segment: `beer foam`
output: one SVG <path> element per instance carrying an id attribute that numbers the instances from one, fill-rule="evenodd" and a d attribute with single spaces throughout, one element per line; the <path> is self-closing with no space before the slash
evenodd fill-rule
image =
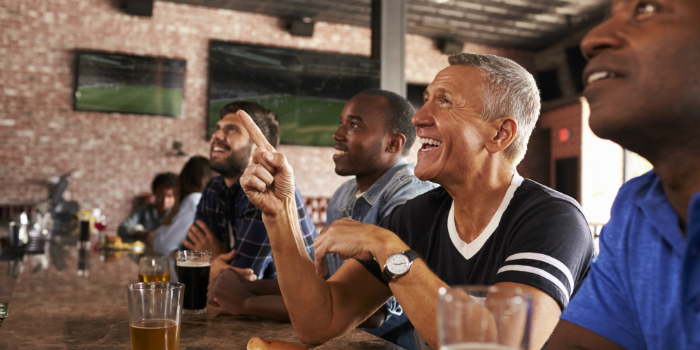
<path id="1" fill-rule="evenodd" d="M 208 267 L 212 264 L 209 262 L 202 262 L 184 261 L 178 261 L 177 264 L 177 266 L 188 267 Z"/>

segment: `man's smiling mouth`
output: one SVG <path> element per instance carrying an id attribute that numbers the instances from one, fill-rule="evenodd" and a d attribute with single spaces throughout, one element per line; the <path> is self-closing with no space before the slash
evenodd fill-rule
<path id="1" fill-rule="evenodd" d="M 420 151 L 430 151 L 440 147 L 443 143 L 444 142 L 435 139 L 427 138 L 421 138 L 423 137 L 419 138 L 419 141 L 422 145 Z"/>

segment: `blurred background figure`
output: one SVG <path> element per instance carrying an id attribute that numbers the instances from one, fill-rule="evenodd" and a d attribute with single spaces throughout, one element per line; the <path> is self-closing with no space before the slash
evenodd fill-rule
<path id="1" fill-rule="evenodd" d="M 194 221 L 197 206 L 202 195 L 201 193 L 209 180 L 217 174 L 211 169 L 207 158 L 200 156 L 194 156 L 186 163 L 178 177 L 178 187 L 177 200 L 160 227 L 149 236 L 149 245 L 157 255 L 167 255 L 171 252 L 176 250 L 187 235 L 187 231 Z"/>
<path id="2" fill-rule="evenodd" d="M 140 206 L 125 220 L 121 223 L 117 231 L 118 235 L 125 241 L 141 240 L 145 239 L 147 233 L 156 229 L 163 221 L 168 214 L 175 202 L 175 189 L 177 181 L 177 176 L 171 172 L 156 174 L 151 186 L 155 201 L 152 203 L 147 203 Z"/>

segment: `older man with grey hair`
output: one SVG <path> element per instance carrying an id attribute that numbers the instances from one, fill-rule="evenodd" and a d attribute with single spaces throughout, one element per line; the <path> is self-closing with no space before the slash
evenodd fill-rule
<path id="1" fill-rule="evenodd" d="M 425 104 L 412 118 L 421 144 L 415 174 L 419 179 L 432 181 L 443 186 L 406 202 L 376 226 L 345 219 L 338 220 L 323 230 L 315 244 L 315 266 L 301 245 L 301 231 L 294 223 L 293 174 L 283 155 L 261 146 L 241 181 L 250 201 L 262 210 L 278 269 L 279 285 L 299 339 L 308 343 L 324 342 L 350 331 L 369 316 L 393 295 L 402 306 L 413 326 L 418 348 L 438 348 L 437 301 L 439 288 L 451 285 L 491 285 L 522 289 L 533 296 L 530 349 L 539 349 L 545 343 L 572 295 L 586 276 L 593 253 L 592 236 L 577 201 L 517 174 L 516 166 L 523 158 L 528 140 L 540 110 L 539 94 L 533 76 L 515 62 L 498 56 L 461 53 L 449 57 L 450 66 L 439 72 L 424 94 Z M 326 274 L 324 256 L 331 252 L 350 259 L 327 281 L 320 277 Z M 254 124 L 247 123 L 250 133 L 255 133 Z"/>

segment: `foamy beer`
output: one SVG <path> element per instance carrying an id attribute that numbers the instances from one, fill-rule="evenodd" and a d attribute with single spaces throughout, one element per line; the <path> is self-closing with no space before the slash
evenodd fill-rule
<path id="1" fill-rule="evenodd" d="M 211 252 L 205 251 L 196 251 L 186 250 L 184 251 L 178 251 L 177 260 L 177 270 L 178 280 L 187 286 L 184 296 L 183 309 L 183 313 L 188 314 L 204 314 L 206 311 L 206 306 L 211 260 Z"/>
<path id="2" fill-rule="evenodd" d="M 130 328 L 131 350 L 143 350 L 158 349 L 177 350 L 180 332 L 182 305 L 185 288 L 183 283 L 161 282 L 128 284 L 129 324 Z"/>

